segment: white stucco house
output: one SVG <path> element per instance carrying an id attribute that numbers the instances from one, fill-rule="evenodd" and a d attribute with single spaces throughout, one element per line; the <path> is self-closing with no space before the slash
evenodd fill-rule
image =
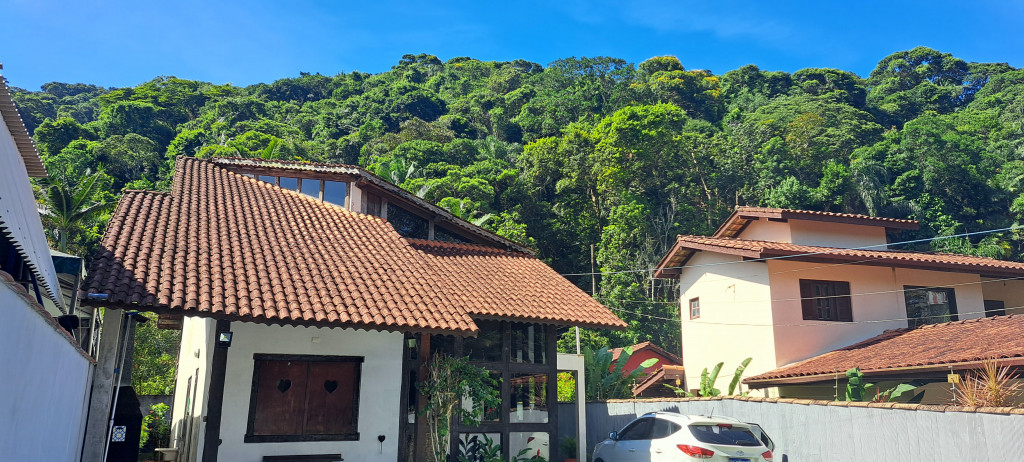
<path id="1" fill-rule="evenodd" d="M 862 341 L 890 330 L 1024 312 L 1024 264 L 970 256 L 905 251 L 889 247 L 888 235 L 919 227 L 916 221 L 847 214 L 739 206 L 713 236 L 681 236 L 659 264 L 655 277 L 678 279 L 680 288 L 682 344 L 687 383 L 696 388 L 702 369 L 724 361 L 723 376 L 728 375 L 747 357 L 754 358 L 742 376 L 749 378 Z M 778 394 L 780 382 L 747 382 L 748 386 L 763 387 L 768 394 Z M 787 383 L 801 383 L 798 378 Z"/>
<path id="2" fill-rule="evenodd" d="M 30 177 L 41 178 L 46 176 L 46 170 L 13 102 L 5 80 L 0 76 L 0 213 L 0 373 L 4 378 L 0 383 L 0 458 L 7 460 L 49 460 L 78 461 L 81 457 L 89 398 L 89 386 L 95 362 L 72 335 L 58 324 L 54 317 L 71 314 L 72 309 L 61 293 L 61 284 L 53 263 L 30 183 Z"/>
<path id="3" fill-rule="evenodd" d="M 90 293 L 108 294 L 107 306 L 158 312 L 166 326 L 180 320 L 182 335 L 173 413 L 173 443 L 179 461 L 357 460 L 362 461 L 426 460 L 425 423 L 417 414 L 424 403 L 416 386 L 428 357 L 439 352 L 466 357 L 499 379 L 502 408 L 490 410 L 481 426 L 465 427 L 455 422 L 451 444 L 475 434 L 490 434 L 507 457 L 527 448 L 549 459 L 558 457 L 556 398 L 556 327 L 624 328 L 618 317 L 538 260 L 527 248 L 466 222 L 358 167 L 263 160 L 178 158 L 171 193 L 137 191 L 125 192 L 110 222 L 86 284 Z"/>

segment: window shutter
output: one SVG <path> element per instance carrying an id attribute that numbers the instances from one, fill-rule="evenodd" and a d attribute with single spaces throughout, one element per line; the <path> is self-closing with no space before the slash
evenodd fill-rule
<path id="1" fill-rule="evenodd" d="M 835 285 L 837 298 L 835 299 L 837 308 L 838 321 L 847 322 L 853 322 L 851 295 L 850 286 L 849 282 L 840 282 L 838 281 L 834 283 Z"/>
<path id="2" fill-rule="evenodd" d="M 813 291 L 813 281 L 801 279 L 799 282 L 800 287 L 800 291 L 802 311 L 802 316 L 804 320 L 818 320 L 815 302 L 815 295 Z"/>
<path id="3" fill-rule="evenodd" d="M 355 362 L 315 362 L 310 364 L 309 377 L 308 400 L 305 423 L 305 434 L 337 434 L 354 433 L 356 429 L 355 415 L 356 411 L 356 399 L 359 363 Z"/>
<path id="4" fill-rule="evenodd" d="M 306 398 L 307 369 L 308 363 L 301 361 L 262 361 L 259 365 L 259 376 L 257 392 L 257 402 L 253 424 L 253 434 L 258 435 L 302 435 L 303 414 Z"/>

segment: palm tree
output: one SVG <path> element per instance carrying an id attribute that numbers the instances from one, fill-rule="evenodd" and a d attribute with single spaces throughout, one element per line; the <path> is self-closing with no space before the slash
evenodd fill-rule
<path id="1" fill-rule="evenodd" d="M 45 181 L 44 207 L 41 211 L 45 224 L 52 229 L 58 242 L 58 250 L 66 252 L 68 235 L 90 221 L 97 215 L 109 209 L 115 203 L 98 201 L 94 198 L 101 189 L 101 185 L 99 181 L 101 174 L 86 174 L 78 184 L 74 185 L 66 181 L 52 178 Z"/>

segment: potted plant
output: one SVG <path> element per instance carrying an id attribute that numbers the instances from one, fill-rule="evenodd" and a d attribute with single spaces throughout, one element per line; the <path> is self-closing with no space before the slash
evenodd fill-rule
<path id="1" fill-rule="evenodd" d="M 561 452 L 565 462 L 577 462 L 577 439 L 574 437 L 567 437 L 562 438 L 560 446 Z"/>
<path id="2" fill-rule="evenodd" d="M 466 425 L 478 425 L 486 409 L 500 406 L 497 384 L 486 370 L 469 363 L 468 358 L 458 358 L 438 353 L 429 359 L 427 367 L 427 377 L 419 385 L 420 392 L 427 400 L 426 405 L 421 414 L 426 420 L 430 435 L 428 444 L 435 461 L 448 461 L 450 431 L 452 418 L 458 418 Z M 473 403 L 471 409 L 465 409 L 463 402 Z"/>

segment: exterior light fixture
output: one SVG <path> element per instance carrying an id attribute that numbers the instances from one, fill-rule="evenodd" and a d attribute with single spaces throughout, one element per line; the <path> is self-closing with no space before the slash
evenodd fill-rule
<path id="1" fill-rule="evenodd" d="M 230 332 L 219 332 L 217 335 L 216 345 L 219 347 L 230 347 L 232 341 L 233 333 L 229 331 Z"/>

